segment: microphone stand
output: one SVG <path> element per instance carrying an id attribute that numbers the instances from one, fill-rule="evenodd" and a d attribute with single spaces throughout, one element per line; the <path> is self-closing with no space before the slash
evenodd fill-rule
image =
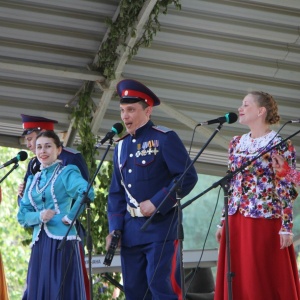
<path id="1" fill-rule="evenodd" d="M 228 189 L 229 187 L 227 179 L 226 181 L 222 181 L 221 185 L 223 189 L 224 193 L 224 201 L 225 221 L 225 228 L 226 248 L 227 270 L 227 276 L 228 296 L 228 300 L 232 299 L 233 295 L 232 290 L 232 277 L 233 279 L 235 273 L 231 272 L 231 258 L 230 239 L 229 227 L 228 210 Z"/>
<path id="2" fill-rule="evenodd" d="M 185 170 L 178 180 L 178 181 L 174 182 L 174 184 L 168 193 L 164 198 L 160 204 L 149 218 L 143 225 L 140 229 L 144 231 L 147 228 L 154 217 L 164 203 L 171 194 L 173 192 L 177 189 L 178 189 L 179 183 L 181 183 L 186 174 L 191 168 L 216 134 L 220 131 L 224 122 L 220 122 L 220 123 L 211 136 L 190 164 Z M 185 299 L 184 284 L 183 260 L 183 235 L 184 237 L 182 222 L 182 213 L 180 201 L 181 200 L 178 196 L 177 198 L 178 210 L 178 230 L 179 250 L 181 255 L 180 272 L 181 276 L 182 292 L 182 299 Z"/>
<path id="3" fill-rule="evenodd" d="M 179 243 L 180 262 L 180 276 L 182 291 L 182 299 L 184 299 L 185 291 L 185 280 L 184 276 L 183 259 L 183 248 L 184 232 L 182 222 L 182 212 L 180 200 L 181 200 L 180 193 L 180 187 L 178 187 L 177 190 L 176 196 L 177 202 L 177 206 L 178 212 L 177 210 L 178 218 L 177 235 Z"/>
<path id="4" fill-rule="evenodd" d="M 82 200 L 73 220 L 72 221 L 64 237 L 60 243 L 57 250 L 61 250 L 65 245 L 66 240 L 69 233 L 76 220 L 83 205 L 86 204 L 87 214 L 87 239 L 88 259 L 88 263 L 89 277 L 90 281 L 89 284 L 91 300 L 93 300 L 92 274 L 92 249 L 93 247 L 91 233 L 91 221 L 90 200 L 87 196 L 97 175 L 98 174 L 106 156 L 113 142 L 113 137 L 112 135 L 109 139 L 109 143 L 96 170 L 96 171 L 93 176 L 89 183 L 89 184 Z M 96 150 L 98 147 L 97 145 Z"/>
<path id="5" fill-rule="evenodd" d="M 208 188 L 193 198 L 186 202 L 181 206 L 182 208 L 183 209 L 202 196 L 214 188 L 215 188 L 220 185 L 222 186 L 223 183 L 226 184 L 226 182 L 238 173 L 245 169 L 248 166 L 253 162 L 262 156 L 279 146 L 296 135 L 300 132 L 300 130 L 298 130 L 298 131 L 284 139 L 277 144 L 264 151 L 255 157 L 254 158 L 232 172 L 228 172 L 226 176 L 225 176 L 218 181 L 213 184 L 212 185 L 212 186 Z"/>
<path id="6" fill-rule="evenodd" d="M 115 286 L 120 289 L 120 291 L 124 292 L 124 289 L 122 285 L 111 276 L 110 275 L 109 273 L 105 272 L 106 273 L 101 273 L 101 277 L 107 280 Z"/>
<path id="7" fill-rule="evenodd" d="M 284 139 L 277 144 L 264 151 L 255 157 L 251 160 L 244 164 L 239 168 L 232 172 L 228 172 L 227 175 L 222 178 L 204 191 L 188 201 L 184 203 L 181 207 L 183 209 L 202 196 L 214 188 L 220 185 L 224 188 L 225 222 L 226 246 L 227 254 L 227 262 L 228 274 L 227 278 L 228 282 L 228 300 L 232 299 L 232 278 L 235 274 L 230 271 L 230 242 L 229 235 L 228 212 L 228 196 L 227 192 L 228 184 L 229 180 L 233 178 L 236 174 L 242 171 L 247 167 L 253 162 L 262 156 L 284 143 L 300 132 L 300 130 Z"/>
<path id="8" fill-rule="evenodd" d="M 3 180 L 8 177 L 9 174 L 20 165 L 17 163 L 14 164 L 14 165 L 8 173 L 6 173 L 6 174 L 0 181 L 1 184 Z"/>

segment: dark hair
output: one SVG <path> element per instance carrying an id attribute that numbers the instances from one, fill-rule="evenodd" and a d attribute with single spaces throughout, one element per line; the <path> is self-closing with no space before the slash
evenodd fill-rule
<path id="1" fill-rule="evenodd" d="M 248 94 L 250 94 L 256 97 L 257 104 L 261 107 L 265 107 L 267 112 L 266 117 L 266 122 L 271 125 L 274 124 L 278 123 L 280 121 L 280 117 L 278 113 L 278 108 L 277 104 L 272 95 L 269 94 L 264 92 L 257 91 L 253 91 Z"/>
<path id="2" fill-rule="evenodd" d="M 47 131 L 42 131 L 37 135 L 36 140 L 41 137 L 43 137 L 52 138 L 54 142 L 54 143 L 57 147 L 58 148 L 62 146 L 61 143 L 61 142 L 58 136 L 54 131 L 50 130 L 45 130 Z"/>

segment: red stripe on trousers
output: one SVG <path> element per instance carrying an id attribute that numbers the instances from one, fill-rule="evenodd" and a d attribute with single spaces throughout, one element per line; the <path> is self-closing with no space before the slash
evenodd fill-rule
<path id="1" fill-rule="evenodd" d="M 177 261 L 177 255 L 179 243 L 178 240 L 175 240 L 174 243 L 174 253 L 172 259 L 171 279 L 171 283 L 174 291 L 178 297 L 178 300 L 182 300 L 182 290 L 176 279 Z"/>

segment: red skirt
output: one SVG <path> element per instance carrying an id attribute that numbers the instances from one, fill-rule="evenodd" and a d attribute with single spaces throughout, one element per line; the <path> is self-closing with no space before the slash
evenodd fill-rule
<path id="1" fill-rule="evenodd" d="M 229 216 L 230 248 L 231 272 L 235 274 L 232 278 L 232 300 L 300 300 L 300 289 L 299 278 L 295 254 L 293 245 L 287 248 L 280 249 L 280 237 L 278 233 L 281 227 L 281 219 L 269 219 L 244 217 L 239 213 Z M 228 300 L 228 290 L 226 248 L 225 226 L 224 225 L 220 245 L 217 272 L 215 296 L 215 300 Z"/>

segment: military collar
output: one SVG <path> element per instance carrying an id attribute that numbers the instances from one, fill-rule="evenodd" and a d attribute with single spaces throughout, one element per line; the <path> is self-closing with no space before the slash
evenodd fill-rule
<path id="1" fill-rule="evenodd" d="M 146 124 L 141 127 L 137 129 L 134 135 L 132 135 L 132 138 L 138 138 L 143 135 L 147 130 L 148 132 L 148 129 L 154 126 L 154 124 L 150 119 Z"/>

